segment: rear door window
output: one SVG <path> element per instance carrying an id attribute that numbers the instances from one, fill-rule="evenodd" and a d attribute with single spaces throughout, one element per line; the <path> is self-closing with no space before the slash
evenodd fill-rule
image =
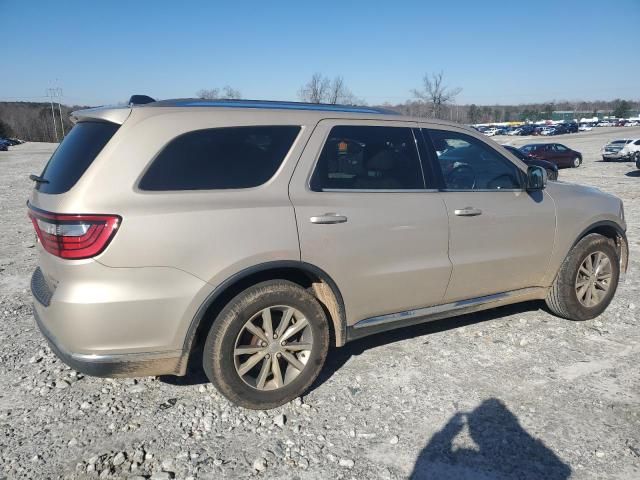
<path id="1" fill-rule="evenodd" d="M 256 187 L 265 183 L 273 176 L 287 155 L 300 131 L 301 126 L 253 126 L 251 127 L 231 127 L 197 130 L 180 135 L 168 143 L 157 156 L 143 176 L 139 184 L 141 190 L 154 191 L 237 189 Z"/>
<path id="2" fill-rule="evenodd" d="M 47 182 L 37 182 L 35 188 L 43 193 L 52 194 L 61 194 L 72 188 L 119 128 L 119 125 L 108 122 L 88 121 L 76 124 L 56 150 L 50 159 L 41 175 Z"/>
<path id="3" fill-rule="evenodd" d="M 414 137 L 410 128 L 402 127 L 367 126 L 336 126 L 331 129 L 319 158 L 310 183 L 311 191 L 342 190 L 413 190 L 425 188 L 422 170 Z"/>

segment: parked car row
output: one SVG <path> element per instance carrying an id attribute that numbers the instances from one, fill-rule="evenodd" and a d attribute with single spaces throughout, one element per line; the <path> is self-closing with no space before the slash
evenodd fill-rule
<path id="1" fill-rule="evenodd" d="M 617 119 L 611 119 L 607 120 L 603 120 L 592 124 L 592 126 L 599 127 L 625 127 L 640 126 L 640 121 L 635 120 Z"/>
<path id="2" fill-rule="evenodd" d="M 24 141 L 14 138 L 0 138 L 0 151 L 7 151 L 10 146 L 12 146 L 24 143 Z"/>
<path id="3" fill-rule="evenodd" d="M 472 127 L 487 136 L 504 135 L 515 136 L 535 135 L 549 136 L 570 133 L 577 133 L 580 129 L 578 124 L 574 122 L 569 123 L 561 123 L 553 125 L 524 125 L 516 127 L 506 127 L 498 126 L 488 127 L 484 126 Z"/>

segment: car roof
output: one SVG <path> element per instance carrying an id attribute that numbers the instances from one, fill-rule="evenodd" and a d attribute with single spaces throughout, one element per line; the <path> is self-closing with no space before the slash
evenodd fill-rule
<path id="1" fill-rule="evenodd" d="M 103 106 L 75 111 L 71 113 L 71 118 L 74 123 L 79 121 L 102 120 L 122 124 L 135 111 L 137 115 L 148 116 L 167 113 L 171 111 L 209 111 L 222 113 L 231 110 L 265 114 L 283 114 L 289 119 L 298 118 L 302 121 L 307 120 L 319 120 L 328 118 L 345 119 L 414 122 L 454 127 L 472 131 L 468 126 L 444 120 L 430 118 L 406 116 L 388 109 L 376 107 L 279 101 L 255 100 L 230 100 L 224 99 L 208 100 L 187 98 L 156 101 L 149 101 L 145 103 L 111 106 Z"/>

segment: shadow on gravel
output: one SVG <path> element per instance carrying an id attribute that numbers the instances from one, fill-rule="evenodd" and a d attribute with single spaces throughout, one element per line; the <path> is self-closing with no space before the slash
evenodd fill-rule
<path id="1" fill-rule="evenodd" d="M 632 177 L 640 177 L 640 169 L 636 170 L 634 170 L 626 173 L 625 176 Z"/>
<path id="2" fill-rule="evenodd" d="M 527 479 L 564 480 L 571 476 L 571 468 L 541 441 L 531 436 L 523 429 L 515 415 L 499 399 L 491 398 L 486 400 L 473 411 L 456 413 L 449 421 L 444 428 L 434 435 L 419 455 L 410 478 L 414 480 L 454 480 Z M 464 435 L 464 447 L 455 445 L 455 439 L 460 434 Z M 468 448 L 469 438 L 475 443 L 475 448 Z"/>
<path id="3" fill-rule="evenodd" d="M 541 306 L 540 302 L 531 301 L 492 309 L 456 317 L 452 317 L 377 334 L 348 343 L 342 347 L 331 349 L 329 353 L 323 370 L 308 391 L 312 391 L 317 388 L 330 378 L 353 356 L 356 356 L 370 349 L 416 337 L 429 335 L 507 316 L 532 311 L 540 310 Z M 425 343 L 429 340 L 425 339 Z"/>

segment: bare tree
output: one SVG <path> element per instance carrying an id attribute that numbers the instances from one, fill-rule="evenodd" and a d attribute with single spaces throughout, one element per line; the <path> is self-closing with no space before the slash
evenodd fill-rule
<path id="1" fill-rule="evenodd" d="M 203 89 L 199 90 L 196 94 L 198 98 L 203 99 L 211 100 L 220 99 L 237 99 L 241 98 L 241 92 L 227 85 L 222 88 Z"/>
<path id="2" fill-rule="evenodd" d="M 319 73 L 314 73 L 310 80 L 299 90 L 298 97 L 303 101 L 311 103 L 325 103 L 327 99 L 331 86 L 328 78 Z"/>
<path id="3" fill-rule="evenodd" d="M 343 77 L 339 76 L 336 76 L 330 85 L 327 103 L 332 104 L 353 104 L 358 103 L 355 97 L 351 91 L 345 85 Z"/>
<path id="4" fill-rule="evenodd" d="M 337 76 L 332 80 L 324 76 L 320 73 L 315 73 L 307 83 L 299 90 L 298 95 L 300 100 L 312 103 L 341 104 L 352 104 L 361 103 L 348 88 L 345 83 L 343 77 Z"/>
<path id="5" fill-rule="evenodd" d="M 230 99 L 240 99 L 242 96 L 241 92 L 237 89 L 235 89 L 227 85 L 227 86 L 223 87 L 222 92 L 221 98 Z"/>
<path id="6" fill-rule="evenodd" d="M 412 93 L 418 100 L 429 105 L 431 110 L 431 115 L 436 118 L 441 118 L 445 106 L 454 100 L 457 95 L 463 90 L 458 87 L 454 88 L 450 88 L 444 84 L 443 75 L 443 71 L 432 75 L 426 74 L 423 79 L 424 90 L 413 89 Z"/>

